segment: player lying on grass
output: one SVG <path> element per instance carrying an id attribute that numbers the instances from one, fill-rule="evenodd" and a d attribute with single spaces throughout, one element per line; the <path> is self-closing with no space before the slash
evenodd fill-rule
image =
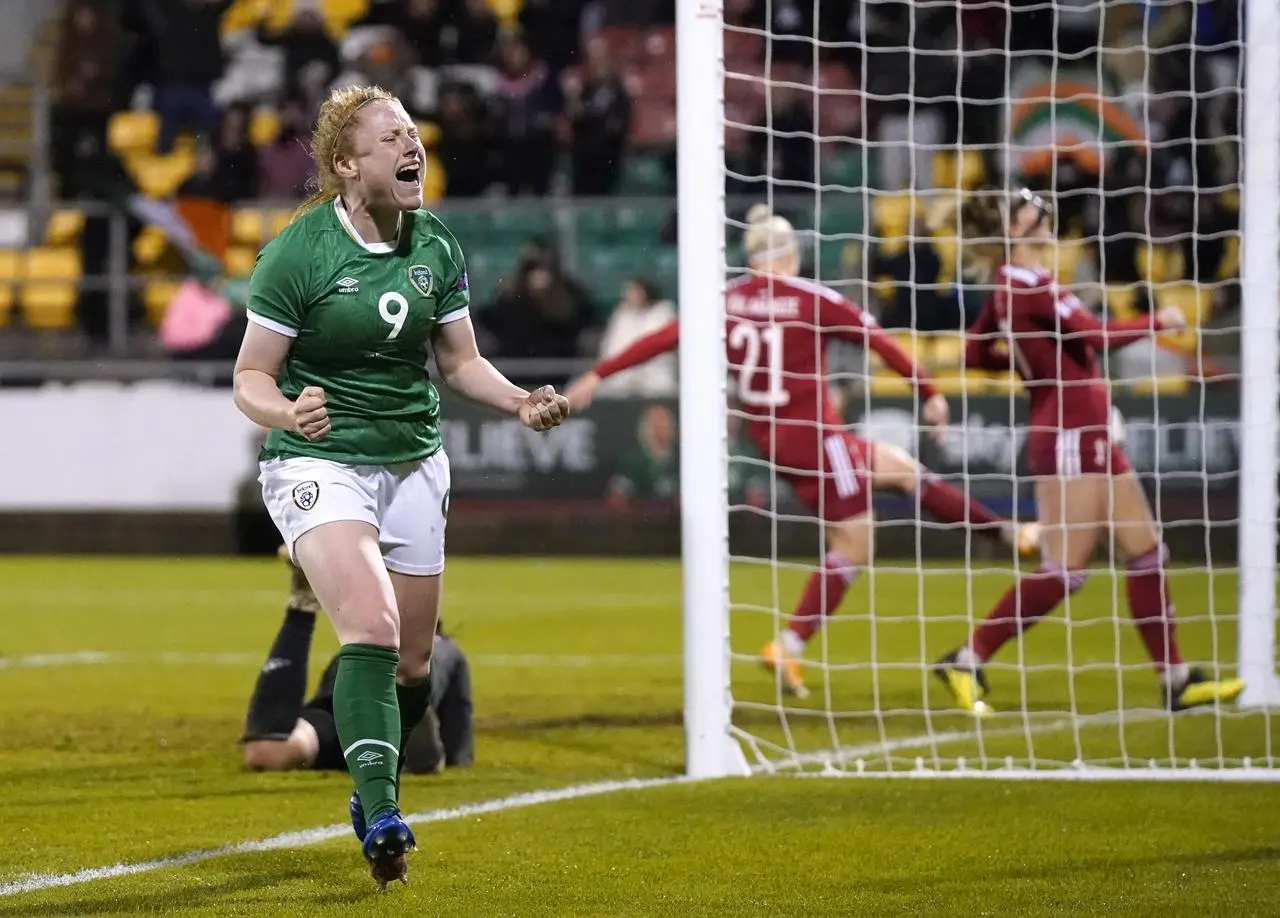
<path id="1" fill-rule="evenodd" d="M 349 802 L 352 824 L 376 882 L 405 878 L 414 836 L 399 814 L 398 775 L 404 743 L 427 709 L 429 665 L 439 609 L 450 472 L 441 444 L 439 398 L 426 367 L 431 353 L 451 390 L 544 432 L 567 417 L 568 403 L 548 386 L 531 393 L 511 383 L 479 355 L 469 314 L 468 278 L 460 245 L 437 218 L 421 208 L 425 154 L 414 123 L 398 100 L 377 87 L 338 89 L 319 108 L 312 144 L 320 189 L 281 234 L 263 249 L 251 279 L 247 328 L 234 375 L 235 403 L 253 422 L 270 429 L 260 460 L 264 501 L 293 558 L 306 574 L 341 643 L 334 687 L 334 720 L 356 791 Z"/>
<path id="2" fill-rule="evenodd" d="M 1028 629 L 1084 585 L 1088 565 L 1102 535 L 1109 530 L 1126 562 L 1125 588 L 1130 613 L 1161 680 L 1166 706 L 1175 710 L 1235 699 L 1245 687 L 1239 679 L 1216 680 L 1185 663 L 1179 651 L 1164 564 L 1168 557 L 1146 496 L 1121 446 L 1111 439 L 1109 388 L 1099 368 L 1098 352 L 1186 325 L 1181 312 L 1167 306 L 1154 316 L 1101 323 L 1084 309 L 1076 296 L 1059 288 L 1045 267 L 1045 253 L 1053 238 L 1051 210 L 1042 199 L 1025 190 L 1015 195 L 976 196 L 962 204 L 958 219 L 973 273 L 991 276 L 995 291 L 970 330 L 966 351 L 966 365 L 999 372 L 1014 371 L 1022 379 L 1030 401 L 1026 455 L 1043 533 L 1041 566 L 1036 574 L 1021 576 L 972 634 L 966 645 L 940 659 L 935 671 L 963 709 L 983 712 L 988 685 L 982 665 L 1005 644 Z"/>
<path id="3" fill-rule="evenodd" d="M 299 769 L 346 770 L 333 715 L 333 690 L 339 658 L 335 656 L 322 675 L 314 695 L 304 703 L 309 654 L 319 603 L 304 574 L 290 562 L 291 592 L 284 619 L 256 681 L 246 717 L 243 750 L 246 765 L 254 771 L 283 771 Z M 465 657 L 456 643 L 437 629 L 429 677 L 430 697 L 426 714 L 410 735 L 404 749 L 404 770 L 413 774 L 434 774 L 448 767 L 468 766 L 473 758 L 474 742 L 469 668 Z"/>
<path id="4" fill-rule="evenodd" d="M 920 508 L 944 522 L 972 526 L 978 533 L 1013 544 L 1021 554 L 1035 553 L 1035 527 L 1017 527 L 925 470 L 912 456 L 891 444 L 863 440 L 849 431 L 834 404 L 828 384 L 826 345 L 834 337 L 874 350 L 888 366 L 917 385 L 926 424 L 944 427 L 950 414 L 946 400 L 895 341 L 876 326 L 874 319 L 831 288 L 799 278 L 800 257 L 792 224 L 758 204 L 750 211 L 744 241 L 750 271 L 729 284 L 726 292 L 727 360 L 736 380 L 735 399 L 746 419 L 747 434 L 757 449 L 824 524 L 828 551 L 819 569 L 811 575 L 782 634 L 763 648 L 762 661 L 778 676 L 783 692 L 807 697 L 800 661 L 807 643 L 836 608 L 873 552 L 872 488 L 894 488 L 919 501 Z M 602 379 L 678 347 L 678 324 L 674 322 L 638 340 L 572 384 L 566 392 L 575 409 L 589 405 Z"/>

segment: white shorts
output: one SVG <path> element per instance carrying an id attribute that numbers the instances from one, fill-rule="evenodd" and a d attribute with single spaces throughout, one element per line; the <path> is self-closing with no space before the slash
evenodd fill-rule
<path id="1" fill-rule="evenodd" d="M 260 463 L 260 479 L 266 508 L 285 541 L 291 559 L 297 539 L 310 530 L 328 522 L 351 520 L 366 522 L 376 528 L 386 568 L 393 572 L 417 576 L 439 575 L 444 569 L 445 532 L 450 486 L 450 469 L 446 453 L 442 449 L 426 459 L 393 465 L 348 465 L 324 459 L 302 457 L 275 459 Z"/>

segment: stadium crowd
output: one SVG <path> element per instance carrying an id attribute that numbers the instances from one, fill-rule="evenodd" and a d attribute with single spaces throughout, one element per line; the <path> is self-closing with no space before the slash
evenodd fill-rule
<path id="1" fill-rule="evenodd" d="M 725 40 L 728 190 L 751 199 L 776 189 L 781 211 L 818 239 L 810 254 L 826 281 L 868 284 L 866 299 L 886 325 L 923 331 L 960 329 L 984 297 L 962 282 L 953 230 L 930 225 L 929 196 L 1017 179 L 1054 194 L 1061 233 L 1059 280 L 1095 289 L 1091 304 L 1129 312 L 1194 287 L 1198 316 L 1221 315 L 1235 305 L 1238 146 L 1239 0 L 1151 5 L 1134 2 L 1011 3 L 1012 11 L 965 0 L 935 4 L 727 0 Z M 623 346 L 636 312 L 674 292 L 674 222 L 665 198 L 674 188 L 674 1 L 656 0 L 69 0 L 62 7 L 54 58 L 51 156 L 61 200 L 103 198 L 103 156 L 147 196 L 238 207 L 261 201 L 296 202 L 312 171 L 303 140 L 320 97 L 333 85 L 378 82 L 400 95 L 421 125 L 429 153 L 428 198 L 449 208 L 465 199 L 655 195 L 640 228 L 625 232 L 626 210 L 600 235 L 582 218 L 568 238 L 547 220 L 521 237 L 491 245 L 492 232 L 462 233 L 480 277 L 478 326 L 498 356 L 570 357 Z M 75 239 L 85 277 L 106 271 L 106 221 L 89 218 Z M 218 239 L 211 247 L 233 274 L 246 272 L 269 228 L 257 238 Z M 91 336 L 102 337 L 105 293 L 90 286 L 79 295 L 78 318 Z M 146 277 L 160 275 L 164 260 L 142 258 L 135 239 L 131 268 Z M 158 323 L 168 301 L 142 305 L 132 309 Z M 646 277 L 636 276 L 639 263 L 660 265 Z"/>

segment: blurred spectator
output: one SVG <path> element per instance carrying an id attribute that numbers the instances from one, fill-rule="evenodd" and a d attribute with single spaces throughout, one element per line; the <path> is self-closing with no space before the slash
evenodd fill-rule
<path id="1" fill-rule="evenodd" d="M 499 123 L 505 138 L 502 178 L 510 194 L 530 193 L 543 197 L 548 192 L 556 154 L 555 127 L 560 114 L 561 98 L 558 84 L 545 63 L 533 57 L 528 45 L 520 37 L 510 36 L 501 41 L 499 52 L 500 78 L 498 88 Z"/>
<path id="2" fill-rule="evenodd" d="M 471 84 L 447 84 L 440 89 L 436 119 L 441 132 L 437 151 L 447 173 L 447 194 L 452 197 L 474 197 L 482 195 L 494 182 L 497 167 L 493 133 L 483 101 Z"/>
<path id="3" fill-rule="evenodd" d="M 584 335 L 593 325 L 592 310 L 580 286 L 564 273 L 552 253 L 535 244 L 523 255 L 510 283 L 505 283 L 492 304 L 477 315 L 477 325 L 491 337 L 490 353 L 503 358 L 573 358 L 583 354 Z M 542 379 L 558 385 L 565 379 Z"/>
<path id="4" fill-rule="evenodd" d="M 394 29 L 374 29 L 372 39 L 365 44 L 350 68 L 339 75 L 335 82 L 335 86 L 368 85 L 381 86 L 399 98 L 413 116 L 421 115 L 420 106 L 416 104 L 418 94 L 416 90 L 413 63 L 413 52 L 404 36 Z"/>
<path id="5" fill-rule="evenodd" d="M 170 150 L 179 132 L 187 128 L 198 134 L 212 135 L 217 129 L 219 114 L 211 96 L 212 84 L 223 75 L 224 61 L 219 34 L 221 16 L 234 0 L 137 0 L 145 18 L 156 55 L 156 110 L 162 120 L 158 148 L 162 153 Z"/>
<path id="6" fill-rule="evenodd" d="M 520 33 L 554 74 L 576 62 L 580 48 L 582 14 L 587 0 L 525 0 L 519 15 Z"/>
<path id="7" fill-rule="evenodd" d="M 386 25 L 397 29 L 412 47 L 420 64 L 430 67 L 454 64 L 489 64 L 498 36 L 498 24 L 486 0 L 390 0 L 371 7 L 361 25 Z"/>
<path id="8" fill-rule="evenodd" d="M 593 0 L 587 3 L 582 13 L 582 32 L 588 36 L 602 28 L 623 27 L 647 27 L 657 25 L 669 25 L 674 23 L 675 0 Z"/>
<path id="9" fill-rule="evenodd" d="M 647 406 L 639 418 L 635 448 L 621 460 L 619 470 L 610 481 L 608 500 L 614 509 L 625 510 L 632 500 L 674 502 L 679 496 L 679 472 L 677 422 L 672 409 L 660 403 Z"/>
<path id="10" fill-rule="evenodd" d="M 928 230 L 916 214 L 912 221 L 906 245 L 891 254 L 886 254 L 884 244 L 877 245 L 872 254 L 871 273 L 873 277 L 888 277 L 892 282 L 892 299 L 881 315 L 881 324 L 890 328 L 909 328 L 924 332 L 941 331 L 960 332 L 965 326 L 957 297 L 950 291 L 941 289 L 942 263 Z"/>
<path id="11" fill-rule="evenodd" d="M 339 50 L 325 30 L 324 21 L 316 10 L 302 8 L 298 10 L 287 29 L 273 36 L 261 25 L 257 31 L 257 38 L 262 44 L 279 47 L 283 50 L 285 61 L 286 96 L 306 99 L 310 110 L 316 108 L 321 100 L 329 83 L 336 77 L 340 69 Z"/>
<path id="12" fill-rule="evenodd" d="M 287 99 L 279 109 L 280 131 L 276 139 L 258 151 L 259 195 L 266 198 L 295 199 L 303 197 L 313 171 L 313 160 L 307 148 L 307 137 L 310 131 L 310 119 L 302 102 L 297 99 Z"/>
<path id="13" fill-rule="evenodd" d="M 58 31 L 54 75 L 50 152 L 54 170 L 61 182 L 60 193 L 63 198 L 74 198 L 82 193 L 79 176 L 86 164 L 105 152 L 107 120 L 121 105 L 117 75 L 121 65 L 122 35 L 114 19 L 114 11 L 105 8 L 102 0 L 74 0 L 63 9 Z"/>
<path id="14" fill-rule="evenodd" d="M 248 139 L 248 110 L 242 106 L 230 106 L 223 115 L 216 144 L 212 147 L 202 139 L 197 155 L 197 163 L 195 173 L 185 181 L 179 192 L 179 197 L 202 198 L 225 203 L 256 197 L 258 189 L 258 156 Z"/>
<path id="15" fill-rule="evenodd" d="M 660 299 L 653 285 L 638 277 L 624 281 L 621 297 L 606 326 L 600 348 L 601 360 L 610 357 L 626 348 L 636 340 L 674 321 L 676 313 L 670 301 Z M 615 374 L 600 384 L 599 395 L 612 398 L 658 398 L 673 397 L 677 391 L 677 362 L 675 354 L 666 354 L 637 367 Z"/>
<path id="16" fill-rule="evenodd" d="M 573 170 L 573 194 L 586 196 L 611 194 L 617 187 L 622 172 L 624 155 L 631 117 L 631 100 L 617 73 L 606 42 L 598 37 L 588 40 L 581 81 L 572 83 L 568 89 L 566 109 L 572 131 L 571 150 Z"/>
<path id="17" fill-rule="evenodd" d="M 753 173 L 767 175 L 771 180 L 811 187 L 814 180 L 816 147 L 811 97 L 788 85 L 774 85 L 771 93 L 772 119 L 762 113 L 759 124 L 770 129 L 752 132 L 750 143 L 754 164 Z"/>

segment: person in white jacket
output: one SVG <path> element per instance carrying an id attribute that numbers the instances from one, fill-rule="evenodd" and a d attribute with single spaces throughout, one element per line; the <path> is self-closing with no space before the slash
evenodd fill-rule
<path id="1" fill-rule="evenodd" d="M 620 300 L 609 320 L 601 341 L 600 358 L 605 359 L 629 346 L 632 342 L 670 323 L 676 316 L 674 305 L 669 300 L 660 300 L 654 285 L 640 278 L 633 278 L 623 282 Z M 673 398 L 677 392 L 677 356 L 669 353 L 640 366 L 621 372 L 601 383 L 598 395 L 607 398 Z"/>

